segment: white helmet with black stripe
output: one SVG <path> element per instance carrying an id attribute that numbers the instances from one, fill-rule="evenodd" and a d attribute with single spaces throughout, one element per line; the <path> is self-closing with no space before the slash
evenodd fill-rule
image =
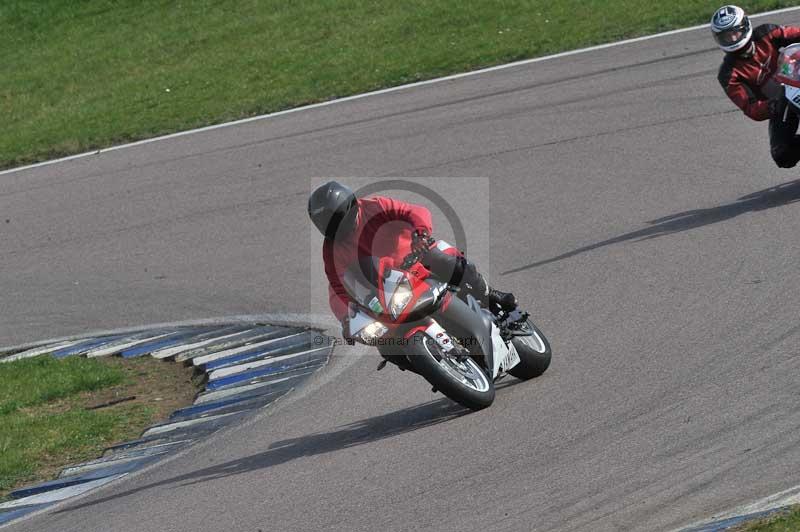
<path id="1" fill-rule="evenodd" d="M 727 52 L 735 52 L 743 49 L 750 43 L 753 33 L 753 29 L 749 18 L 745 13 L 743 9 L 734 5 L 727 5 L 718 9 L 712 17 L 710 27 L 715 40 L 721 49 Z"/>

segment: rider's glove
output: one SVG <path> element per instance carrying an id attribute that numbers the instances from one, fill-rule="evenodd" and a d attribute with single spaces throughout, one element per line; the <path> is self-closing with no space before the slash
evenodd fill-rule
<path id="1" fill-rule="evenodd" d="M 416 229 L 412 235 L 412 245 L 411 243 L 412 250 L 415 254 L 422 255 L 426 253 L 430 248 L 434 241 L 431 237 L 427 230 L 421 229 Z"/>

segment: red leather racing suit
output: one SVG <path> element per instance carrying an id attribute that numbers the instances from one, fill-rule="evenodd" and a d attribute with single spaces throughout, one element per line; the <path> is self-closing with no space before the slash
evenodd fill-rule
<path id="1" fill-rule="evenodd" d="M 754 51 L 752 55 L 746 56 L 740 53 L 727 53 L 719 71 L 718 79 L 729 98 L 751 119 L 761 121 L 770 118 L 768 101 L 781 95 L 780 86 L 772 79 L 777 67 L 778 49 L 800 41 L 800 28 L 765 24 L 755 28 L 753 32 Z"/>
<path id="2" fill-rule="evenodd" d="M 323 258 L 326 276 L 329 282 L 329 302 L 334 315 L 341 321 L 347 314 L 347 308 L 350 298 L 342 283 L 344 274 L 349 267 L 358 261 L 359 257 L 390 257 L 399 263 L 411 252 L 411 236 L 414 230 L 422 230 L 432 234 L 432 220 L 430 211 L 424 207 L 407 203 L 387 197 L 375 197 L 357 199 L 358 212 L 355 230 L 345 238 L 339 238 L 334 241 L 326 239 L 323 245 Z"/>

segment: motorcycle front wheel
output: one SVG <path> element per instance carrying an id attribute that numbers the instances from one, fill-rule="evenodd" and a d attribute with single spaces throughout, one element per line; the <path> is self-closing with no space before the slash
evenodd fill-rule
<path id="1" fill-rule="evenodd" d="M 409 361 L 416 371 L 438 390 L 454 401 L 474 411 L 480 410 L 491 405 L 495 396 L 494 384 L 481 367 L 473 358 L 468 356 L 460 357 L 447 355 L 434 339 L 423 333 L 416 333 L 409 341 L 410 352 L 408 356 Z"/>

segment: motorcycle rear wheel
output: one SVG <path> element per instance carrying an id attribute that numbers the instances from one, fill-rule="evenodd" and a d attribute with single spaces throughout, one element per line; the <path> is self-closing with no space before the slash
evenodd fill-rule
<path id="1" fill-rule="evenodd" d="M 495 396 L 494 384 L 477 362 L 471 357 L 465 357 L 460 361 L 453 357 L 446 354 L 434 339 L 423 333 L 416 333 L 410 340 L 408 358 L 413 368 L 438 390 L 454 401 L 474 411 L 480 410 L 491 405 Z"/>

